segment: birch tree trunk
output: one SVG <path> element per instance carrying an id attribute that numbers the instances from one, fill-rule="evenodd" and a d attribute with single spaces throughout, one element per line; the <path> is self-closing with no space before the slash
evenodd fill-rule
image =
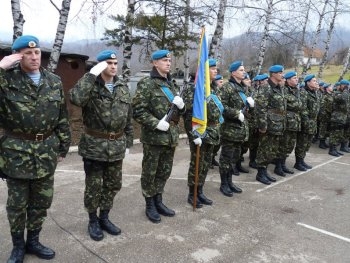
<path id="1" fill-rule="evenodd" d="M 11 5 L 13 20 L 14 24 L 13 29 L 13 41 L 23 34 L 23 26 L 25 21 L 21 12 L 20 4 L 20 0 L 11 0 Z"/>
<path id="2" fill-rule="evenodd" d="M 303 66 L 303 70 L 301 76 L 304 77 L 310 68 L 311 59 L 313 58 L 313 53 L 315 48 L 318 41 L 319 36 L 321 32 L 321 27 L 323 19 L 324 19 L 326 8 L 328 4 L 329 0 L 325 0 L 324 4 L 323 9 L 320 15 L 319 20 L 316 31 L 316 33 L 313 44 L 312 43 L 311 49 L 308 55 L 307 64 L 306 62 Z"/>
<path id="3" fill-rule="evenodd" d="M 342 71 L 339 78 L 339 81 L 343 79 L 344 75 L 347 73 L 349 65 L 350 53 L 350 46 L 347 53 L 347 54 L 344 60 L 343 67 Z"/>
<path id="4" fill-rule="evenodd" d="M 188 49 L 189 51 L 189 46 L 188 42 L 187 37 L 189 33 L 190 12 L 190 0 L 186 0 L 185 22 L 185 29 L 184 27 L 185 33 L 185 39 L 184 44 L 185 48 L 184 59 L 184 78 L 183 80 L 185 85 L 188 81 L 189 77 L 189 54 Z"/>
<path id="5" fill-rule="evenodd" d="M 124 34 L 124 40 L 122 45 L 123 49 L 123 59 L 122 74 L 124 83 L 128 83 L 130 79 L 131 71 L 130 64 L 132 53 L 132 48 L 133 44 L 132 39 L 132 26 L 134 18 L 135 10 L 135 0 L 128 0 L 128 7 L 127 11 L 125 27 Z"/>
<path id="6" fill-rule="evenodd" d="M 317 76 L 318 78 L 322 78 L 323 76 L 323 71 L 327 61 L 330 45 L 331 38 L 334 30 L 334 26 L 336 17 L 337 17 L 338 11 L 339 0 L 335 0 L 334 12 L 333 13 L 332 20 L 331 20 L 329 28 L 327 32 L 327 37 L 325 51 L 320 64 L 319 70 Z"/>
<path id="7" fill-rule="evenodd" d="M 215 30 L 209 47 L 209 57 L 215 58 L 216 57 L 220 62 L 221 54 L 221 50 L 223 35 L 224 24 L 226 8 L 227 4 L 227 0 L 220 0 L 217 18 L 217 22 Z"/>
<path id="8" fill-rule="evenodd" d="M 47 68 L 49 71 L 54 72 L 57 68 L 58 63 L 63 43 L 65 34 L 68 17 L 70 9 L 71 0 L 63 0 L 62 3 L 62 7 L 60 11 L 51 0 L 50 1 L 55 7 L 59 12 L 60 15 L 54 43 L 50 56 L 49 61 Z"/>
<path id="9" fill-rule="evenodd" d="M 270 26 L 272 13 L 273 5 L 273 0 L 269 0 L 267 8 L 265 12 L 266 12 L 264 29 L 263 36 L 261 40 L 258 56 L 258 60 L 256 68 L 254 73 L 256 75 L 260 74 L 261 70 L 264 60 L 266 50 L 266 46 L 269 35 Z"/>

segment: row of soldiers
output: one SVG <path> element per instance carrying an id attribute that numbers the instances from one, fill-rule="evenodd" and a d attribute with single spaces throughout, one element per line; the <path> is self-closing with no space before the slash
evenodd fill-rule
<path id="1" fill-rule="evenodd" d="M 231 196 L 235 193 L 241 193 L 242 189 L 232 182 L 233 174 L 237 175 L 241 172 L 250 172 L 241 165 L 243 154 L 249 151 L 249 166 L 258 170 L 256 180 L 267 185 L 276 182 L 276 178 L 270 175 L 267 170 L 267 166 L 271 163 L 275 164 L 274 174 L 284 177 L 295 172 L 286 166 L 286 159 L 294 150 L 296 162 L 293 167 L 301 172 L 313 168 L 305 160 L 306 154 L 310 147 L 314 136 L 318 133 L 321 148 L 329 148 L 329 154 L 333 156 L 339 156 L 346 152 L 350 152 L 348 146 L 350 135 L 349 129 L 350 113 L 349 81 L 343 80 L 333 86 L 325 83 L 319 83 L 314 74 L 308 74 L 301 82 L 295 70 L 284 73 L 283 65 L 274 65 L 269 68 L 269 74 L 263 74 L 255 76 L 252 82 L 246 72 L 242 61 L 234 61 L 229 68 L 230 75 L 228 81 L 224 83 L 221 75 L 217 75 L 217 65 L 214 59 L 209 59 L 211 86 L 211 94 L 208 100 L 208 125 L 206 135 L 202 138 L 192 130 L 191 124 L 194 89 L 188 91 L 184 97 L 186 103 L 185 126 L 190 141 L 191 157 L 190 168 L 188 174 L 188 184 L 189 188 L 188 203 L 193 204 L 195 152 L 195 145 L 201 144 L 198 197 L 197 207 L 201 207 L 203 203 L 209 205 L 213 202 L 203 194 L 203 187 L 209 166 L 218 165 L 221 179 L 220 191 L 226 196 Z M 218 164 L 214 158 L 221 146 L 221 152 Z M 336 149 L 340 143 L 340 151 Z M 329 141 L 329 146 L 326 142 L 327 137 Z"/>

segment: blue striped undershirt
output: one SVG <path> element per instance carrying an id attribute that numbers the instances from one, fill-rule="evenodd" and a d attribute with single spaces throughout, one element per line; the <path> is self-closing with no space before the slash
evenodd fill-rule
<path id="1" fill-rule="evenodd" d="M 27 74 L 38 87 L 39 84 L 41 75 L 40 72 L 38 73 L 27 73 Z"/>
<path id="2" fill-rule="evenodd" d="M 105 83 L 105 85 L 110 92 L 113 93 L 114 89 L 114 84 L 112 83 Z"/>

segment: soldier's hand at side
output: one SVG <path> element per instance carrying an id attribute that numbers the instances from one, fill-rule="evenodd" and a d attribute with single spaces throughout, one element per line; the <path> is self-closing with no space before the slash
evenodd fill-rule
<path id="1" fill-rule="evenodd" d="M 0 62 L 0 68 L 7 69 L 9 68 L 18 62 L 22 59 L 23 55 L 19 53 L 15 53 L 8 56 L 3 57 L 3 58 Z"/>
<path id="2" fill-rule="evenodd" d="M 202 142 L 201 138 L 197 137 L 199 138 L 194 139 L 193 141 L 195 145 L 201 146 Z"/>
<path id="3" fill-rule="evenodd" d="M 238 117 L 238 119 L 242 122 L 244 122 L 244 114 L 243 114 L 241 109 Z"/>
<path id="4" fill-rule="evenodd" d="M 130 149 L 128 148 L 126 148 L 125 153 L 125 155 L 128 155 L 130 151 Z"/>
<path id="5" fill-rule="evenodd" d="M 255 105 L 254 99 L 251 97 L 247 97 L 247 102 L 252 109 Z"/>
<path id="6" fill-rule="evenodd" d="M 96 76 L 98 76 L 103 70 L 107 68 L 108 65 L 106 61 L 101 61 L 103 62 L 100 62 L 90 69 L 90 73 Z"/>
<path id="7" fill-rule="evenodd" d="M 160 123 L 158 123 L 156 128 L 159 130 L 163 131 L 167 131 L 168 130 L 170 125 L 165 119 L 167 115 L 166 115 L 158 122 Z"/>
<path id="8" fill-rule="evenodd" d="M 61 162 L 65 159 L 63 158 L 65 157 L 59 156 L 57 160 L 59 162 Z"/>
<path id="9" fill-rule="evenodd" d="M 179 108 L 177 109 L 181 109 L 179 110 L 183 109 L 185 104 L 184 103 L 183 99 L 179 96 L 175 96 L 172 102 L 174 104 Z"/>

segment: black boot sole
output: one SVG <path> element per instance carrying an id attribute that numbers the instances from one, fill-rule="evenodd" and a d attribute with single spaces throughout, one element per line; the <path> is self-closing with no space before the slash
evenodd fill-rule
<path id="1" fill-rule="evenodd" d="M 230 197 L 234 196 L 233 195 L 233 193 L 226 192 L 224 191 L 220 188 L 220 192 L 222 192 L 225 196 Z"/>
<path id="2" fill-rule="evenodd" d="M 49 260 L 54 258 L 55 257 L 55 253 L 51 255 L 44 255 L 31 250 L 31 249 L 26 248 L 26 254 L 29 254 L 34 255 L 41 259 Z"/>

